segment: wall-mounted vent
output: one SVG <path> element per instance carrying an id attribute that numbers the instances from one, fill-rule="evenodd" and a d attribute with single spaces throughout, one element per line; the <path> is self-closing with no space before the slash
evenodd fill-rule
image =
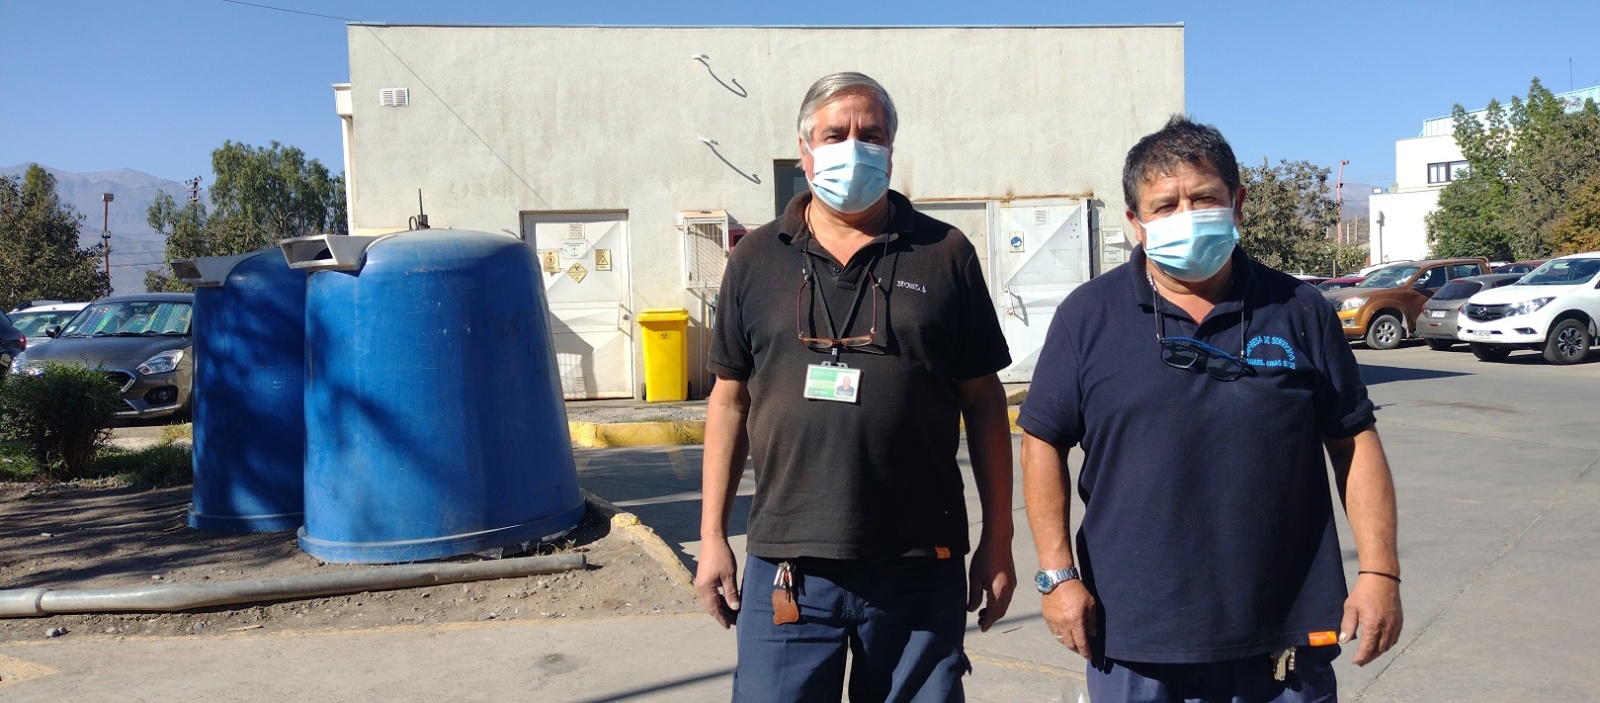
<path id="1" fill-rule="evenodd" d="M 409 105 L 409 89 L 405 88 L 385 88 L 380 90 L 380 106 L 387 107 L 405 107 Z"/>
<path id="2" fill-rule="evenodd" d="M 686 288 L 692 290 L 715 290 L 719 288 L 727 260 L 729 219 L 725 211 L 689 211 L 680 213 L 680 227 L 684 234 L 684 250 L 683 258 Z"/>

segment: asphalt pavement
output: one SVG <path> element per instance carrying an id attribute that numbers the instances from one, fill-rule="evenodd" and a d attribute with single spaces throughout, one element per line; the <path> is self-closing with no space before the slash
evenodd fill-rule
<path id="1" fill-rule="evenodd" d="M 1406 626 L 1397 648 L 1363 669 L 1339 659 L 1341 700 L 1381 702 L 1591 701 L 1600 699 L 1600 638 L 1593 633 L 1600 616 L 1600 352 L 1576 367 L 1551 367 L 1531 353 L 1494 364 L 1478 362 L 1465 349 L 1439 353 L 1418 345 L 1386 352 L 1358 349 L 1398 488 Z M 703 616 L 617 618 L 603 621 L 482 623 L 423 628 L 391 628 L 283 636 L 240 635 L 226 638 L 111 639 L 85 635 L 0 646 L 0 698 L 9 701 L 166 701 L 177 695 L 217 701 L 499 701 L 725 701 L 734 662 L 734 637 Z M 969 632 L 968 650 L 976 669 L 966 683 L 970 701 L 1057 701 L 1064 682 L 1082 678 L 1082 662 L 1055 642 L 1039 619 L 1038 598 L 1026 583 L 1037 565 L 1018 490 L 1013 501 L 1017 527 L 1015 553 L 1021 587 L 1008 615 L 988 633 Z M 580 450 L 580 484 L 652 525 L 692 570 L 698 546 L 699 447 Z M 1340 526 L 1349 577 L 1357 570 L 1352 541 L 1341 514 Z M 745 513 L 752 488 L 748 475 L 734 514 Z M 969 490 L 969 511 L 977 518 L 976 494 Z"/>

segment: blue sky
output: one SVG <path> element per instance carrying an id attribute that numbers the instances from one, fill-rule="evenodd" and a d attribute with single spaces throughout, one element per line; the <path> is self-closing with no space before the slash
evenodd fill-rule
<path id="1" fill-rule="evenodd" d="M 1524 94 L 1534 75 L 1558 92 L 1574 86 L 1600 85 L 1600 1 L 1300 2 L 982 1 L 771 3 L 746 0 L 535 2 L 497 1 L 260 0 L 260 4 L 369 21 L 412 23 L 755 25 L 1045 24 L 1180 23 L 1185 24 L 1187 103 L 1193 117 L 1219 125 L 1245 163 L 1303 159 L 1331 167 L 1348 158 L 1350 179 L 1386 186 L 1393 179 L 1393 140 L 1415 135 L 1426 118 L 1447 114 L 1453 102 L 1480 108 L 1489 98 Z M 348 79 L 345 26 L 341 21 L 212 0 L 153 0 L 149 2 L 0 0 L 0 166 L 33 161 L 76 173 L 129 167 L 167 178 L 211 177 L 209 152 L 227 139 L 261 145 L 273 140 L 299 146 L 337 171 L 343 161 L 330 84 Z"/>

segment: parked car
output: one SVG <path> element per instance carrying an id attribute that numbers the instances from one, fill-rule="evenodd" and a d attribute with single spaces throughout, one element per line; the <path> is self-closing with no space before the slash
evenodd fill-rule
<path id="1" fill-rule="evenodd" d="M 1540 350 L 1549 363 L 1563 365 L 1577 363 L 1585 358 L 1597 333 L 1596 320 L 1600 320 L 1600 252 L 1590 252 L 1551 259 L 1510 286 L 1478 293 L 1466 301 L 1457 337 L 1470 343 L 1473 354 L 1482 361 L 1499 361 L 1517 349 Z"/>
<path id="2" fill-rule="evenodd" d="M 1403 340 L 1416 334 L 1418 317 L 1427 301 L 1450 281 L 1459 278 L 1490 273 L 1485 258 L 1428 260 L 1393 264 L 1373 272 L 1364 280 L 1353 287 L 1327 293 L 1325 297 L 1333 304 L 1347 338 L 1353 341 L 1364 340 L 1371 349 L 1385 350 L 1395 348 Z"/>
<path id="3" fill-rule="evenodd" d="M 1478 292 L 1513 284 L 1522 278 L 1524 274 L 1512 273 L 1498 273 L 1486 275 L 1471 276 L 1450 281 L 1433 296 L 1424 307 L 1424 311 L 1418 321 L 1418 334 L 1433 350 L 1447 350 L 1457 343 L 1457 325 L 1459 312 L 1467 299 Z"/>
<path id="4" fill-rule="evenodd" d="M 1362 276 L 1346 276 L 1326 280 L 1316 284 L 1317 288 L 1325 293 L 1351 287 L 1361 282 L 1366 277 Z"/>
<path id="5" fill-rule="evenodd" d="M 120 389 L 124 406 L 115 414 L 125 418 L 152 418 L 184 413 L 188 409 L 192 376 L 192 294 L 166 294 L 116 295 L 93 302 L 61 328 L 51 327 L 46 331 L 55 341 L 25 350 L 11 365 L 15 373 L 38 373 L 47 362 L 70 363 L 102 368 Z"/>
<path id="6" fill-rule="evenodd" d="M 1525 274 L 1531 272 L 1548 261 L 1546 260 L 1529 260 L 1502 264 L 1492 267 L 1493 273 L 1512 273 Z"/>
<path id="7" fill-rule="evenodd" d="M 63 326 L 89 303 L 63 303 L 56 301 L 18 309 L 10 313 L 12 321 L 27 337 L 28 345 L 35 346 L 51 340 L 45 333 L 48 328 Z"/>
<path id="8" fill-rule="evenodd" d="M 1376 271 L 1400 263 L 1413 263 L 1415 260 L 1403 259 L 1395 259 L 1376 264 L 1371 264 L 1358 270 L 1356 275 L 1364 277 L 1369 276 Z"/>
<path id="9" fill-rule="evenodd" d="M 1326 277 L 1317 276 L 1308 274 L 1290 274 L 1294 277 L 1309 285 L 1316 286 L 1323 282 L 1330 280 Z"/>
<path id="10" fill-rule="evenodd" d="M 4 362 L 6 366 L 0 367 L 0 376 L 4 375 L 11 367 L 11 362 L 27 348 L 27 337 L 11 320 L 4 312 L 0 312 L 0 362 Z"/>

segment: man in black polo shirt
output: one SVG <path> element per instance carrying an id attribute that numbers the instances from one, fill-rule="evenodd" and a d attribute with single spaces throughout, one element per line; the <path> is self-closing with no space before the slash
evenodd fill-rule
<path id="1" fill-rule="evenodd" d="M 1354 661 L 1364 665 L 1392 647 L 1402 629 L 1393 485 L 1359 369 L 1330 306 L 1310 287 L 1254 261 L 1236 247 L 1245 192 L 1233 153 L 1218 131 L 1179 116 L 1130 150 L 1123 177 L 1128 219 L 1140 243 L 1128 263 L 1080 287 L 1062 304 L 1050 328 L 1021 417 L 1025 501 L 1042 569 L 1036 577 L 1046 623 L 1062 643 L 1089 660 L 1089 694 L 1095 702 L 1189 700 L 1336 701 L 1332 661 L 1343 644 L 1360 634 Z M 1356 542 L 1360 572 L 1347 595 L 1323 451 L 1328 453 Z M 1067 450 L 1077 444 L 1085 453 L 1077 488 L 1086 508 L 1074 551 L 1068 539 Z"/>
<path id="2" fill-rule="evenodd" d="M 1011 362 L 973 247 L 960 231 L 915 211 L 908 199 L 888 189 L 897 118 L 891 98 L 877 82 L 856 72 L 822 77 L 807 93 L 799 114 L 800 152 L 811 189 L 791 201 L 782 217 L 746 235 L 732 254 L 724 277 L 709 363 L 718 378 L 707 407 L 702 538 L 696 586 L 708 611 L 726 627 L 737 620 L 738 663 L 733 696 L 736 701 L 839 701 L 849 652 L 851 701 L 960 701 L 967 664 L 961 647 L 966 613 L 988 600 L 978 622 L 984 631 L 1005 613 L 1013 588 L 1010 445 L 1003 392 L 996 373 Z M 741 593 L 725 528 L 747 456 L 754 458 L 757 486 L 749 520 L 746 570 Z M 957 456 L 962 418 L 982 510 L 982 529 L 967 582 L 968 523 Z"/>

